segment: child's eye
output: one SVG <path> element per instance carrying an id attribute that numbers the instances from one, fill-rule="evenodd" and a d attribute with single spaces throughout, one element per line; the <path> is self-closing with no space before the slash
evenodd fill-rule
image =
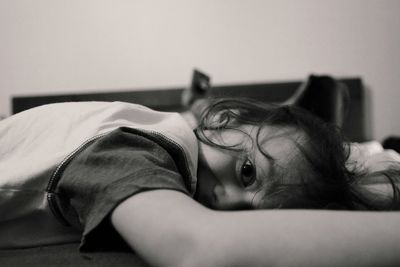
<path id="1" fill-rule="evenodd" d="M 243 164 L 241 168 L 241 179 L 244 186 L 247 187 L 254 183 L 256 176 L 256 172 L 253 163 L 248 159 L 246 159 Z"/>

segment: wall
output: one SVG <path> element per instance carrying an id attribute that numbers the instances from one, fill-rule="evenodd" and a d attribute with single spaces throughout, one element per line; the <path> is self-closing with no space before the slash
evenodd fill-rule
<path id="1" fill-rule="evenodd" d="M 71 0 L 67 1 L 53 0 L 0 0 L 0 114 L 6 115 L 10 114 L 10 95 L 40 94 L 106 90 L 112 88 L 151 88 L 187 85 L 192 68 L 197 67 L 211 74 L 215 84 L 305 79 L 309 73 L 327 73 L 337 76 L 362 76 L 370 91 L 371 99 L 371 138 L 381 139 L 391 134 L 400 135 L 399 105 L 400 65 L 400 1 L 394 0 L 305 0 L 299 1 L 279 0 L 275 1 L 239 0 L 170 0 L 166 1 L 136 0 Z"/>

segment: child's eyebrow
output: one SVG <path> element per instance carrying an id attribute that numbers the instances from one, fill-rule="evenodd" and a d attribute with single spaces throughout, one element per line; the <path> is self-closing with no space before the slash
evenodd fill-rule
<path id="1" fill-rule="evenodd" d="M 271 155 L 263 149 L 259 143 L 260 142 L 256 142 L 257 144 L 255 149 L 253 146 L 253 157 L 256 170 L 256 180 L 260 183 L 258 184 L 263 185 L 268 181 L 267 177 L 271 177 L 273 176 L 275 172 L 276 158 Z M 258 155 L 258 151 L 260 154 L 262 155 Z M 269 169 L 266 171 L 264 170 Z"/>
<path id="2" fill-rule="evenodd" d="M 264 157 L 260 160 L 259 158 L 257 161 L 257 157 L 255 158 L 256 170 L 256 179 L 262 187 L 263 186 L 268 182 L 270 182 L 270 178 L 269 180 L 268 177 L 274 177 L 274 175 L 276 171 L 276 162 L 275 158 L 270 155 L 265 153 L 265 151 L 260 151 L 261 153 Z"/>

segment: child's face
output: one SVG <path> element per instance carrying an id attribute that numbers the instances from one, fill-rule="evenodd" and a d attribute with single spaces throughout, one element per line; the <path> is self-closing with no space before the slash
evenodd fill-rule
<path id="1" fill-rule="evenodd" d="M 266 194 L 273 193 L 274 184 L 276 185 L 278 173 L 287 172 L 291 171 L 288 165 L 292 160 L 298 156 L 299 152 L 296 145 L 293 140 L 297 139 L 302 136 L 292 129 L 288 128 L 278 129 L 275 127 L 264 126 L 261 131 L 259 137 L 259 142 L 263 151 L 267 153 L 271 158 L 267 158 L 258 148 L 256 138 L 258 127 L 249 125 L 245 125 L 240 128 L 243 132 L 236 130 L 225 130 L 218 134 L 212 131 L 206 132 L 209 138 L 215 142 L 222 145 L 239 145 L 240 148 L 244 148 L 244 152 L 237 152 L 216 148 L 200 142 L 199 170 L 198 171 L 198 187 L 196 195 L 197 200 L 209 207 L 215 209 L 255 209 L 259 207 L 261 201 Z M 291 184 L 296 182 L 291 178 L 285 180 L 285 175 L 279 177 L 279 183 Z M 273 205 L 271 201 L 271 209 Z"/>

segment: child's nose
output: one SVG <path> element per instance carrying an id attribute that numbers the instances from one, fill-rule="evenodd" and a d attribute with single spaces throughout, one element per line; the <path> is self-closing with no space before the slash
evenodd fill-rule
<path id="1" fill-rule="evenodd" d="M 234 186 L 230 186 L 216 185 L 214 189 L 214 193 L 216 201 L 216 208 L 223 210 L 236 210 L 251 209 L 251 199 L 249 202 L 248 192 Z"/>

